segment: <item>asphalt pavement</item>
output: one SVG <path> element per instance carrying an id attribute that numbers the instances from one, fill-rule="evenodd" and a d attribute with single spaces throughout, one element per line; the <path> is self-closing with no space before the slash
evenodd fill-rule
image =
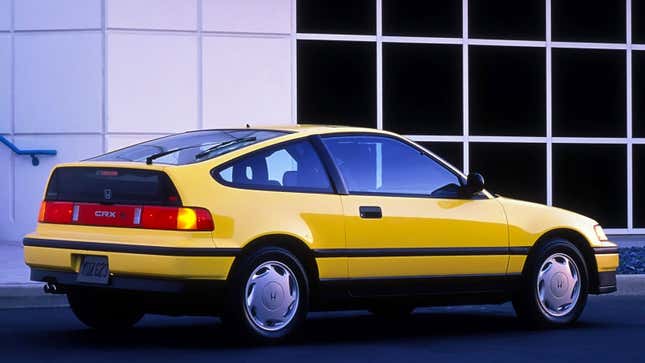
<path id="1" fill-rule="evenodd" d="M 645 350 L 645 296 L 591 296 L 579 323 L 563 330 L 526 330 L 515 317 L 510 304 L 480 307 L 476 306 L 418 309 L 409 319 L 389 320 L 375 317 L 365 312 L 311 313 L 304 332 L 295 341 L 277 346 L 245 346 L 231 340 L 217 318 L 147 316 L 133 329 L 117 334 L 103 333 L 87 329 L 76 320 L 68 308 L 13 309 L 0 310 L 0 361 L 5 362 L 150 362 L 282 362 L 487 362 L 592 362 L 600 361 L 627 362 L 643 361 Z"/>

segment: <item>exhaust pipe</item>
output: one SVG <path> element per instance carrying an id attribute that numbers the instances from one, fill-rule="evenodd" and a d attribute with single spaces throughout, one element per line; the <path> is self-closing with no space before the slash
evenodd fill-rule
<path id="1" fill-rule="evenodd" d="M 44 292 L 50 294 L 65 294 L 65 291 L 60 287 L 53 282 L 49 281 L 48 281 L 46 285 L 43 286 Z"/>

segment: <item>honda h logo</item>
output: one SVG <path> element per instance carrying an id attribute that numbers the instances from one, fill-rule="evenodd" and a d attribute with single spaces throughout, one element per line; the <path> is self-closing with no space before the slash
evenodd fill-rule
<path id="1" fill-rule="evenodd" d="M 112 218 L 116 218 L 116 212 L 114 211 L 95 211 L 94 213 L 95 217 L 101 217 Z"/>
<path id="2" fill-rule="evenodd" d="M 106 189 L 104 189 L 104 199 L 106 200 L 110 200 L 112 197 L 112 190 L 108 188 Z"/>
<path id="3" fill-rule="evenodd" d="M 563 286 L 563 281 L 562 279 L 558 279 L 557 284 L 557 288 L 562 288 Z"/>
<path id="4" fill-rule="evenodd" d="M 270 294 L 270 296 L 271 300 L 275 300 L 277 295 L 278 294 L 274 291 L 273 290 Z"/>

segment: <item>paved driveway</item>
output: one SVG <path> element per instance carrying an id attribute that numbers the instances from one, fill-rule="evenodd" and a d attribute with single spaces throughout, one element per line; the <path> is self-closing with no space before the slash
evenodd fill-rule
<path id="1" fill-rule="evenodd" d="M 645 296 L 593 296 L 580 322 L 574 328 L 543 331 L 526 331 L 515 318 L 510 304 L 498 306 L 419 309 L 411 318 L 401 321 L 390 321 L 377 318 L 365 312 L 327 313 L 313 313 L 307 323 L 307 331 L 296 341 L 285 345 L 266 347 L 249 347 L 232 344 L 216 318 L 177 318 L 148 316 L 135 328 L 123 334 L 106 334 L 86 329 L 78 323 L 67 308 L 0 310 L 0 343 L 2 362 L 50 361 L 71 362 L 201 362 L 390 362 L 546 362 L 641 362 L 645 353 Z"/>

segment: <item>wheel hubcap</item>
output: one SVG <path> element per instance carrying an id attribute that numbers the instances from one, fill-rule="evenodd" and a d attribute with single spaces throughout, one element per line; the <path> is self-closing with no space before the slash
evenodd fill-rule
<path id="1" fill-rule="evenodd" d="M 299 299 L 299 291 L 298 282 L 293 273 L 286 264 L 276 261 L 269 261 L 263 263 L 256 268 L 250 276 L 246 284 L 245 293 L 245 310 L 248 318 L 258 328 L 268 331 L 276 331 L 289 324 L 297 311 Z"/>
<path id="2" fill-rule="evenodd" d="M 557 253 L 548 257 L 543 263 L 539 271 L 537 281 L 537 292 L 539 304 L 543 311 L 552 316 L 563 316 L 569 313 L 575 307 L 580 295 L 580 288 L 581 284 L 579 270 L 574 260 L 566 254 L 561 253 Z"/>

